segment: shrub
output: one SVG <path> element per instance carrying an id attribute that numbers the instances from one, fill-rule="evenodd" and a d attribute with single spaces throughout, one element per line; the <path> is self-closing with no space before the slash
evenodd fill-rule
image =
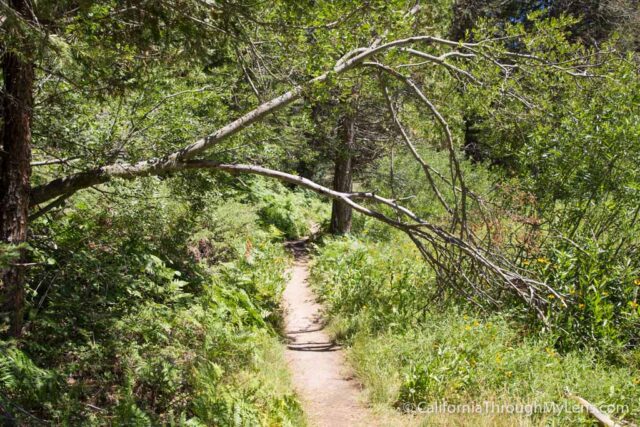
<path id="1" fill-rule="evenodd" d="M 322 248 L 321 253 L 313 265 L 312 274 L 313 281 L 318 285 L 318 292 L 326 303 L 330 314 L 342 317 L 349 323 L 345 328 L 351 330 L 366 328 L 372 331 L 391 329 L 396 330 L 408 328 L 420 321 L 429 308 L 428 302 L 433 295 L 432 278 L 428 269 L 417 252 L 413 251 L 411 242 L 399 240 L 392 244 L 387 243 L 363 242 L 352 238 L 347 237 L 339 239 L 328 240 Z"/>
<path id="2" fill-rule="evenodd" d="M 559 333 L 559 345 L 567 349 L 591 347 L 597 348 L 614 360 L 619 359 L 624 351 L 636 347 L 640 341 L 640 308 L 639 304 L 640 282 L 640 266 L 637 262 L 637 257 L 623 253 L 617 254 L 612 250 L 605 250 L 593 239 L 585 239 L 573 244 L 558 244 L 546 248 L 544 254 L 531 261 L 532 268 L 539 270 L 541 274 L 552 287 L 567 296 L 568 304 L 566 308 L 553 299 L 549 310 L 549 314 Z"/>
<path id="3" fill-rule="evenodd" d="M 613 415 L 621 419 L 635 419 L 640 416 L 640 371 L 637 364 L 637 353 L 627 351 L 617 361 L 607 360 L 598 350 L 584 346 L 580 351 L 572 351 L 562 345 L 566 331 L 550 332 L 522 322 L 517 308 L 490 313 L 480 311 L 453 298 L 436 305 L 433 298 L 437 293 L 431 273 L 424 267 L 411 243 L 392 235 L 387 241 L 348 238 L 330 239 L 319 247 L 311 278 L 326 303 L 335 336 L 350 344 L 349 356 L 372 401 L 399 408 L 415 408 L 420 402 L 479 403 L 490 401 L 499 404 L 526 404 L 550 402 L 560 405 L 573 403 L 564 397 L 565 387 L 597 405 L 620 405 Z M 557 413 L 536 413 L 525 420 L 536 425 L 558 424 L 567 425 L 588 422 L 585 414 Z M 523 424 L 527 415 L 510 418 L 512 423 Z M 550 268 L 551 263 L 541 259 L 537 268 Z M 467 418 L 460 425 L 476 424 L 479 419 Z M 444 425 L 460 421 L 445 417 Z M 611 320 L 621 313 L 615 310 L 609 314 Z M 632 334 L 636 331 L 620 332 Z"/>
<path id="4" fill-rule="evenodd" d="M 286 239 L 296 239 L 309 234 L 311 224 L 320 220 L 321 216 L 326 210 L 326 206 L 318 201 L 317 197 L 306 191 L 289 191 L 282 184 L 275 182 L 268 182 L 257 179 L 251 183 L 251 199 L 258 207 L 258 213 L 263 225 L 276 227 Z"/>
<path id="5" fill-rule="evenodd" d="M 80 425 L 297 425 L 302 422 L 300 407 L 288 383 L 277 335 L 280 319 L 279 303 L 288 259 L 282 247 L 259 227 L 257 209 L 242 204 L 242 195 L 208 195 L 200 211 L 171 193 L 165 182 L 133 183 L 127 191 L 137 195 L 113 203 L 86 192 L 76 197 L 71 205 L 51 224 L 45 217 L 33 227 L 34 234 L 49 235 L 49 240 L 34 240 L 33 257 L 44 261 L 31 271 L 30 283 L 39 284 L 31 289 L 27 332 L 19 347 L 1 342 L 0 363 L 0 406 L 21 424 L 37 424 L 37 418 L 55 424 Z"/>

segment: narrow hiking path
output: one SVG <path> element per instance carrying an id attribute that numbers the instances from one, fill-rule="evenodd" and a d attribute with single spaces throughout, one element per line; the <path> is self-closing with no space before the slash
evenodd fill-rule
<path id="1" fill-rule="evenodd" d="M 306 240 L 292 241 L 287 245 L 293 252 L 295 260 L 290 279 L 283 295 L 285 310 L 285 324 L 288 343 L 286 351 L 286 359 L 292 373 L 293 384 L 302 401 L 310 425 L 319 427 L 366 426 L 375 426 L 371 415 L 362 402 L 360 389 L 349 374 L 342 349 L 332 341 L 324 330 L 324 322 L 321 315 L 321 308 L 308 284 L 308 257 L 306 249 Z"/>

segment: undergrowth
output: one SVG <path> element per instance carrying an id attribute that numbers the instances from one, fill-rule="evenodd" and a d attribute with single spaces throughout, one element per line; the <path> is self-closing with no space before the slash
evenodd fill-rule
<path id="1" fill-rule="evenodd" d="M 313 283 L 327 306 L 334 335 L 349 346 L 348 356 L 371 401 L 375 404 L 418 415 L 426 425 L 491 425 L 499 419 L 498 425 L 573 425 L 590 422 L 583 411 L 572 412 L 575 402 L 564 396 L 566 391 L 579 395 L 622 420 L 637 420 L 640 416 L 640 368 L 637 351 L 627 351 L 619 364 L 613 364 L 595 348 L 564 349 L 557 333 L 546 331 L 534 324 L 526 323 L 517 309 L 486 313 L 454 300 L 438 301 L 435 280 L 421 262 L 410 241 L 397 234 L 382 234 L 373 229 L 369 237 L 329 239 L 319 246 L 312 272 Z M 489 404 L 504 408 L 510 405 L 543 405 L 520 414 L 509 413 L 459 414 L 428 413 L 430 405 L 444 402 L 451 404 Z M 553 410 L 552 404 L 558 405 L 569 410 Z"/>
<path id="2" fill-rule="evenodd" d="M 30 276 L 28 325 L 23 340 L 0 342 L 0 410 L 6 422 L 22 425 L 83 425 L 298 426 L 304 424 L 301 408 L 289 382 L 279 336 L 282 319 L 279 304 L 289 260 L 279 239 L 302 232 L 307 228 L 305 210 L 315 203 L 306 193 L 294 193 L 278 185 L 270 186 L 257 180 L 242 188 L 229 187 L 225 193 L 203 192 L 202 198 L 180 199 L 171 188 L 185 182 L 150 179 L 118 191 L 128 194 L 115 203 L 101 194 L 85 193 L 75 198 L 52 222 L 46 217 L 33 226 L 33 232 L 51 237 L 34 240 L 30 253 L 39 263 Z M 284 201 L 291 210 L 273 208 Z"/>

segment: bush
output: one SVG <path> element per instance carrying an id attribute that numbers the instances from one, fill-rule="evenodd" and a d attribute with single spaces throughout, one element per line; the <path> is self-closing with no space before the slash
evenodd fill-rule
<path id="1" fill-rule="evenodd" d="M 319 247 L 312 273 L 312 280 L 326 303 L 335 336 L 351 345 L 349 356 L 372 401 L 400 409 L 415 408 L 422 402 L 435 403 L 444 401 L 454 404 L 492 402 L 499 404 L 526 404 L 550 402 L 574 405 L 564 397 L 565 388 L 597 405 L 624 405 L 611 414 L 621 419 L 637 419 L 640 415 L 640 372 L 633 352 L 626 352 L 624 359 L 632 364 L 614 364 L 595 350 L 567 351 L 561 355 L 563 332 L 553 333 L 543 331 L 530 324 L 522 324 L 520 315 L 506 307 L 501 312 L 483 313 L 454 299 L 436 304 L 433 297 L 437 294 L 431 272 L 424 267 L 411 243 L 396 236 L 385 241 L 359 240 L 352 238 L 331 239 Z M 587 422 L 585 414 L 557 413 L 537 413 L 526 419 L 536 425 L 572 425 Z M 430 423 L 476 425 L 478 418 L 453 419 L 445 417 L 445 421 L 428 418 Z M 527 416 L 507 417 L 513 424 L 522 424 Z M 547 260 L 540 260 L 540 268 L 547 268 Z"/>
<path id="2" fill-rule="evenodd" d="M 637 257 L 623 252 L 618 254 L 613 250 L 605 250 L 593 239 L 581 239 L 579 244 L 560 243 L 545 248 L 544 254 L 529 262 L 531 268 L 537 269 L 550 286 L 567 296 L 568 304 L 566 308 L 553 299 L 548 311 L 553 323 L 557 328 L 562 348 L 570 349 L 591 347 L 598 348 L 615 362 L 626 350 L 635 348 L 640 342 L 640 308 L 639 304 L 640 282 L 640 268 Z"/>
<path id="3" fill-rule="evenodd" d="M 268 227 L 275 227 L 287 239 L 297 239 L 309 234 L 313 223 L 320 222 L 322 217 L 327 211 L 327 205 L 323 203 L 312 193 L 303 190 L 289 191 L 283 185 L 277 182 L 269 182 L 255 178 L 252 182 L 250 200 L 258 206 L 258 211 L 262 224 Z"/>
<path id="4" fill-rule="evenodd" d="M 279 304 L 288 260 L 283 248 L 259 227 L 257 209 L 242 204 L 242 195 L 208 195 L 200 210 L 190 205 L 191 201 L 174 197 L 165 182 L 151 180 L 117 190 L 137 197 L 121 198 L 117 204 L 86 192 L 73 199 L 73 204 L 51 223 L 45 218 L 33 226 L 34 234 L 51 237 L 34 241 L 33 257 L 44 261 L 31 271 L 30 283 L 41 284 L 30 289 L 29 320 L 26 333 L 18 349 L 14 343 L 2 343 L 0 355 L 0 407 L 20 424 L 37 424 L 39 419 L 56 424 L 79 425 L 299 425 L 302 421 L 301 411 L 284 369 L 277 329 L 281 322 Z"/>
<path id="5" fill-rule="evenodd" d="M 314 262 L 312 272 L 313 283 L 320 284 L 317 291 L 327 305 L 330 315 L 339 316 L 350 324 L 342 326 L 347 330 L 354 330 L 365 328 L 373 332 L 390 329 L 397 330 L 409 328 L 419 322 L 428 309 L 427 301 L 433 296 L 432 279 L 426 266 L 417 252 L 412 251 L 411 242 L 402 240 L 396 244 L 364 242 L 348 237 L 328 240 L 322 248 L 321 254 Z"/>

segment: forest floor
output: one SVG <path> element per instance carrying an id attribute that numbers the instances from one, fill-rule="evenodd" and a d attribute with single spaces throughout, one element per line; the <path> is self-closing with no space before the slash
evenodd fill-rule
<path id="1" fill-rule="evenodd" d="M 283 296 L 285 311 L 285 324 L 287 340 L 286 359 L 292 374 L 293 384 L 301 400 L 310 425 L 320 427 L 329 426 L 333 427 L 350 426 L 377 426 L 373 415 L 365 405 L 360 386 L 355 381 L 346 364 L 343 351 L 329 336 L 325 330 L 325 321 L 322 316 L 322 309 L 308 283 L 308 256 L 306 248 L 307 239 L 289 242 L 287 246 L 292 250 L 295 259 L 290 278 Z"/>

